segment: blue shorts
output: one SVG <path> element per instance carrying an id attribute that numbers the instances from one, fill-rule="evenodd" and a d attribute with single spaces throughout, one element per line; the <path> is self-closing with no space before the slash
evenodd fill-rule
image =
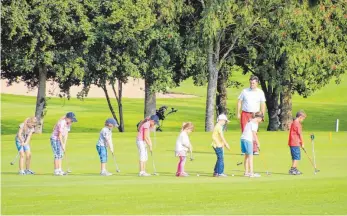
<path id="1" fill-rule="evenodd" d="M 290 146 L 291 156 L 292 156 L 292 160 L 300 160 L 301 158 L 301 154 L 300 147 L 298 146 Z"/>
<path id="2" fill-rule="evenodd" d="M 251 142 L 247 140 L 241 139 L 241 149 L 242 153 L 246 154 L 247 155 L 253 155 L 253 146 L 252 142 Z"/>
<path id="3" fill-rule="evenodd" d="M 54 155 L 54 159 L 62 159 L 64 154 L 62 147 L 59 140 L 56 140 L 51 138 L 50 140 L 51 142 L 52 150 Z"/>
<path id="4" fill-rule="evenodd" d="M 96 146 L 96 148 L 100 158 L 100 162 L 102 163 L 106 163 L 107 161 L 107 148 L 104 146 Z"/>
<path id="5" fill-rule="evenodd" d="M 16 147 L 18 151 L 23 150 L 24 152 L 29 151 L 30 151 L 30 147 L 28 143 L 28 145 L 21 146 L 21 144 L 18 138 L 16 138 L 15 141 Z"/>

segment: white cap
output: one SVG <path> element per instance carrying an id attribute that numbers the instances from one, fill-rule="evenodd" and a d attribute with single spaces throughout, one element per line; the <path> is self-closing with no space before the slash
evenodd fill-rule
<path id="1" fill-rule="evenodd" d="M 219 120 L 224 120 L 228 122 L 230 122 L 225 114 L 220 114 L 217 119 L 217 123 Z"/>

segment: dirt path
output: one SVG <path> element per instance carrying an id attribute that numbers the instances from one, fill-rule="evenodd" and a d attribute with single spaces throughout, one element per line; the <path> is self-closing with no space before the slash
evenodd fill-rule
<path id="1" fill-rule="evenodd" d="M 129 82 L 123 86 L 123 98 L 144 98 L 145 94 L 144 93 L 144 80 L 134 79 L 129 79 Z M 29 96 L 37 96 L 37 88 L 32 90 L 28 90 L 27 86 L 23 82 L 15 83 L 8 87 L 6 80 L 1 80 L 1 93 L 10 94 Z M 59 97 L 60 90 L 57 83 L 47 82 L 47 95 L 54 97 Z M 192 98 L 198 96 L 192 95 L 180 94 L 176 94 L 171 93 L 165 94 L 158 93 L 156 98 Z M 101 98 L 105 97 L 102 89 L 96 86 L 92 86 L 89 92 L 88 97 L 93 98 Z M 77 93 L 81 91 L 82 86 L 73 86 L 70 91 L 73 98 L 76 98 Z M 115 97 L 113 96 L 112 89 L 109 85 L 108 89 L 111 97 Z"/>

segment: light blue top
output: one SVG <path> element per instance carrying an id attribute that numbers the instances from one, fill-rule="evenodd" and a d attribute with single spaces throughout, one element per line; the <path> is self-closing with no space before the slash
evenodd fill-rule
<path id="1" fill-rule="evenodd" d="M 110 128 L 106 127 L 105 127 L 100 131 L 100 135 L 97 143 L 97 146 L 107 146 L 107 140 L 108 140 L 110 145 L 112 146 L 113 145 L 112 142 L 112 130 Z"/>

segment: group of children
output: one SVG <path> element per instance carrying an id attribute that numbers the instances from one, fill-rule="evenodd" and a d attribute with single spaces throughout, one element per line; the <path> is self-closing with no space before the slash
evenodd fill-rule
<path id="1" fill-rule="evenodd" d="M 62 169 L 62 160 L 66 149 L 67 139 L 72 123 L 77 122 L 76 115 L 72 112 L 68 112 L 66 115 L 60 118 L 54 127 L 50 138 L 54 159 L 54 175 L 60 176 L 66 174 Z M 244 154 L 244 167 L 245 169 L 244 176 L 252 178 L 261 176 L 254 172 L 253 167 L 254 142 L 260 148 L 259 140 L 257 135 L 258 129 L 258 124 L 261 123 L 264 117 L 261 112 L 255 112 L 244 127 L 241 137 L 240 143 L 242 154 Z M 19 125 L 19 129 L 15 139 L 16 147 L 20 154 L 19 165 L 19 175 L 25 175 L 35 174 L 30 168 L 31 157 L 30 146 L 30 140 L 38 120 L 34 117 L 26 119 L 23 123 Z M 139 176 L 145 177 L 151 175 L 146 172 L 146 163 L 148 159 L 148 147 L 152 155 L 152 143 L 150 135 L 150 131 L 155 131 L 157 125 L 159 125 L 159 118 L 155 114 L 139 122 L 136 142 L 139 154 Z M 212 134 L 212 147 L 216 153 L 217 159 L 214 169 L 213 177 L 228 177 L 224 172 L 224 148 L 231 149 L 224 136 L 224 127 L 229 121 L 225 114 L 220 114 L 218 118 Z M 105 176 L 113 175 L 106 168 L 107 158 L 108 160 L 107 147 L 114 155 L 114 149 L 112 141 L 112 129 L 119 126 L 114 118 L 110 118 L 105 121 L 105 125 L 100 132 L 96 145 L 96 149 L 100 159 L 101 167 L 100 175 Z M 289 145 L 292 158 L 292 165 L 289 174 L 294 175 L 299 175 L 302 173 L 296 168 L 300 159 L 300 146 L 304 148 L 301 123 L 307 116 L 303 111 L 298 111 L 296 118 L 293 122 L 289 134 Z M 179 158 L 176 174 L 177 177 L 184 177 L 188 176 L 184 169 L 186 160 L 189 153 L 191 160 L 193 148 L 188 135 L 194 130 L 194 125 L 190 122 L 185 122 L 182 126 L 181 131 L 176 141 L 175 156 Z M 25 170 L 24 167 L 24 158 L 26 157 Z"/>

